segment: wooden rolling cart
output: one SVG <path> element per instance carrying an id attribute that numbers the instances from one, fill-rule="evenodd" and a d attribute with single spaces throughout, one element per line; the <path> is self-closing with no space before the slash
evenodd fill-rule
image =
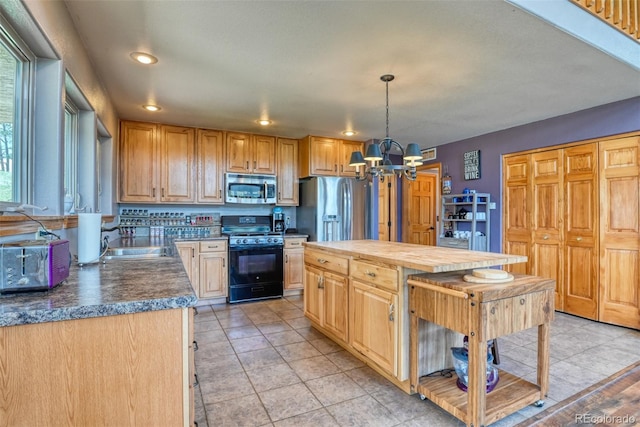
<path id="1" fill-rule="evenodd" d="M 472 427 L 480 427 L 494 422 L 530 404 L 542 406 L 549 387 L 549 328 L 554 316 L 554 280 L 534 276 L 516 275 L 514 281 L 504 284 L 474 284 L 466 282 L 462 279 L 464 272 L 432 274 L 420 274 L 409 277 L 410 343 L 410 376 L 411 390 L 420 394 L 421 398 L 427 398 Z M 487 345 L 488 340 L 537 326 L 538 330 L 537 371 L 537 385 L 501 370 L 497 386 L 490 393 L 486 393 Z M 451 338 L 442 337 L 459 333 L 469 337 L 469 375 L 468 394 L 457 388 L 455 372 L 452 378 L 443 376 L 428 376 L 424 374 L 453 367 L 450 348 Z M 427 348 L 419 353 L 418 340 L 426 340 Z M 428 371 L 424 372 L 424 363 L 428 360 Z"/>

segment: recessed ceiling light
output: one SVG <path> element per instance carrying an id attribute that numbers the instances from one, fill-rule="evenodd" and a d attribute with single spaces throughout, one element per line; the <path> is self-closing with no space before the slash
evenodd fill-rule
<path id="1" fill-rule="evenodd" d="M 342 134 L 346 136 L 353 136 L 357 134 L 358 133 L 352 130 L 345 130 L 347 131 L 343 131 Z"/>
<path id="2" fill-rule="evenodd" d="M 160 111 L 161 109 L 161 107 L 154 105 L 143 105 L 143 108 L 149 111 L 153 112 Z"/>
<path id="3" fill-rule="evenodd" d="M 266 119 L 260 119 L 262 120 L 258 120 L 257 123 L 263 126 L 267 126 L 273 123 L 271 122 L 273 121 Z"/>
<path id="4" fill-rule="evenodd" d="M 157 63 L 158 59 L 154 56 L 150 54 L 142 52 L 132 52 L 130 55 L 131 58 L 138 62 L 142 64 L 148 65 Z"/>

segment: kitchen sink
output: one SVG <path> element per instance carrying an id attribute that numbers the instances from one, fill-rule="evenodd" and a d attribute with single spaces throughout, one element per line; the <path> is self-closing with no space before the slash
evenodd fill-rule
<path id="1" fill-rule="evenodd" d="M 152 246 L 148 247 L 122 247 L 108 248 L 103 259 L 129 259 L 152 258 L 166 256 L 167 252 L 165 246 Z"/>

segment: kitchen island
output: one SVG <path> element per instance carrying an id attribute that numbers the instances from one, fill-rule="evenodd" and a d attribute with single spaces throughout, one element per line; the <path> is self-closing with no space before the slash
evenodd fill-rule
<path id="1" fill-rule="evenodd" d="M 306 317 L 310 319 L 313 325 L 353 354 L 360 358 L 407 393 L 412 392 L 409 382 L 409 295 L 407 283 L 409 276 L 421 273 L 440 273 L 487 267 L 527 261 L 525 256 L 503 254 L 371 240 L 355 240 L 357 241 L 309 242 L 305 244 L 304 308 Z M 434 372 L 445 362 L 452 362 L 449 355 L 435 355 L 425 349 L 426 356 L 420 365 L 420 374 Z M 461 341 L 461 336 L 435 332 L 450 347 Z"/>
<path id="2" fill-rule="evenodd" d="M 49 291 L 3 295 L 0 299 L 0 425 L 172 425 L 191 425 L 193 404 L 192 390 L 193 380 L 193 307 L 197 300 L 179 257 L 159 257 L 146 259 L 112 259 L 102 263 L 79 267 L 72 264 L 67 281 Z"/>

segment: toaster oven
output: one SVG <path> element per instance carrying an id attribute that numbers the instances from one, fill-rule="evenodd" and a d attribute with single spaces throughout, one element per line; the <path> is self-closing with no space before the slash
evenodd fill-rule
<path id="1" fill-rule="evenodd" d="M 47 290 L 57 286 L 69 276 L 69 270 L 71 262 L 71 255 L 69 249 L 69 241 L 65 240 L 46 241 L 38 240 L 28 240 L 0 244 L 0 293 Z"/>

